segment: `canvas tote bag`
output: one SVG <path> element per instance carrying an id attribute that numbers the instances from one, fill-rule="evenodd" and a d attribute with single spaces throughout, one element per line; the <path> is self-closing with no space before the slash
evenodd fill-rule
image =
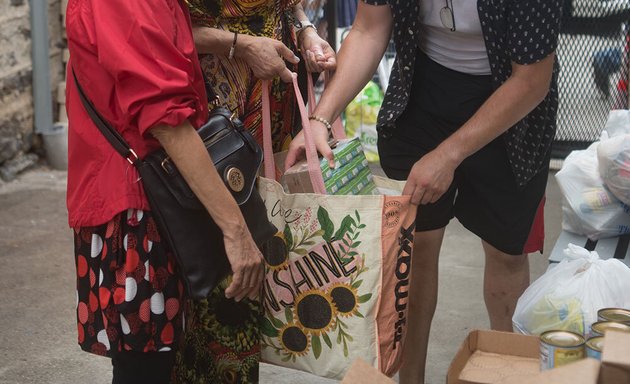
<path id="1" fill-rule="evenodd" d="M 400 196 L 404 183 L 375 176 L 375 181 L 382 195 L 326 195 L 318 158 L 309 130 L 309 120 L 295 80 L 294 87 L 302 118 L 310 177 L 317 193 L 286 194 L 280 184 L 272 179 L 276 175 L 272 151 L 268 101 L 268 84 L 263 83 L 263 126 L 266 178 L 260 177 L 259 190 L 265 202 L 269 219 L 280 230 L 264 248 L 267 264 L 262 300 L 265 313 L 261 328 L 263 361 L 282 366 L 309 372 L 319 376 L 340 379 L 358 356 L 387 375 L 392 375 L 399 369 L 407 321 L 407 308 L 416 207 L 410 204 L 409 196 Z"/>

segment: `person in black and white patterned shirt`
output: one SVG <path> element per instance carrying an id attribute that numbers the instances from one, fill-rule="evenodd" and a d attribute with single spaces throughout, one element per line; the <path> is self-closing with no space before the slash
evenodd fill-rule
<path id="1" fill-rule="evenodd" d="M 454 217 L 481 239 L 485 255 L 484 297 L 492 329 L 512 331 L 511 318 L 518 298 L 529 283 L 528 253 L 542 250 L 544 236 L 543 211 L 551 145 L 555 132 L 555 119 L 558 101 L 557 82 L 559 67 L 555 57 L 563 0 L 361 0 L 354 24 L 339 52 L 337 70 L 314 113 L 312 124 L 318 151 L 331 160 L 332 153 L 327 143 L 328 133 L 321 120 L 332 121 L 371 78 L 393 33 L 397 55 L 378 120 L 380 164 L 389 177 L 407 181 L 403 193 L 410 195 L 413 203 L 419 204 L 414 243 L 407 338 L 400 383 L 423 383 L 429 331 L 437 300 L 438 259 L 446 225 Z M 292 165 L 304 150 L 301 134 L 292 142 L 286 162 L 287 167 Z"/>

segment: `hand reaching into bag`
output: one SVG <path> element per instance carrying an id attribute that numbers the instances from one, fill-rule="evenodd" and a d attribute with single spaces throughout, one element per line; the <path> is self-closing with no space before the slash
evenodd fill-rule
<path id="1" fill-rule="evenodd" d="M 326 127 L 320 122 L 315 120 L 311 120 L 311 130 L 317 152 L 327 159 L 330 167 L 333 168 L 335 167 L 333 152 L 328 142 L 329 133 Z M 285 170 L 289 168 L 301 160 L 305 158 L 305 144 L 303 131 L 300 131 L 290 143 L 286 159 L 285 160 Z"/>

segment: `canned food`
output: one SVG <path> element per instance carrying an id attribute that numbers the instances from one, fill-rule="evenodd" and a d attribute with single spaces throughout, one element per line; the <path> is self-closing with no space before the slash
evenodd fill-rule
<path id="1" fill-rule="evenodd" d="M 598 311 L 598 321 L 611 321 L 624 323 L 630 325 L 630 310 L 621 308 L 603 308 Z"/>
<path id="2" fill-rule="evenodd" d="M 595 336 L 597 337 L 592 337 L 587 340 L 585 344 L 586 356 L 599 360 L 601 360 L 601 356 L 603 348 L 604 342 L 604 336 Z"/>
<path id="3" fill-rule="evenodd" d="M 584 358 L 584 347 L 585 341 L 584 337 L 576 333 L 565 331 L 556 331 L 552 330 L 543 333 L 540 337 L 540 348 L 541 370 L 545 370 L 564 365 L 577 360 Z"/>
<path id="4" fill-rule="evenodd" d="M 611 321 L 599 321 L 591 324 L 591 330 L 590 335 L 591 337 L 600 336 L 604 336 L 607 330 L 615 330 L 625 332 L 630 332 L 630 325 L 622 323 Z"/>

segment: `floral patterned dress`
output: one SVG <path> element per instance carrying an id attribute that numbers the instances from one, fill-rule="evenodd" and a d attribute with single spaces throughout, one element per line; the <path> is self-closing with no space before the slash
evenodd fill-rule
<path id="1" fill-rule="evenodd" d="M 258 302 L 245 299 L 238 303 L 225 298 L 225 290 L 230 280 L 224 280 L 211 294 L 207 300 L 189 301 L 185 310 L 185 331 L 177 356 L 172 382 L 185 384 L 218 383 L 257 383 L 260 357 L 260 336 L 259 327 L 262 316 L 262 309 Z M 194 24 L 227 30 L 244 34 L 274 38 L 282 41 L 296 53 L 290 28 L 282 28 L 288 21 L 284 13 L 301 0 L 187 0 Z M 236 112 L 245 125 L 262 145 L 261 81 L 255 78 L 245 62 L 237 58 L 229 59 L 223 55 L 206 54 L 200 56 L 201 67 L 221 104 Z M 273 148 L 276 152 L 287 148 L 294 131 L 299 126 L 299 117 L 292 86 L 277 79 L 271 82 L 270 96 Z M 298 69 L 289 67 L 293 72 Z"/>
<path id="2" fill-rule="evenodd" d="M 288 47 L 297 53 L 291 29 L 283 27 L 289 23 L 285 13 L 302 0 L 187 0 L 194 25 L 206 26 L 256 36 L 262 36 L 280 40 Z M 237 58 L 229 59 L 225 55 L 206 54 L 199 56 L 202 68 L 221 104 L 228 106 L 233 111 L 237 111 L 238 116 L 262 145 L 261 112 L 261 81 L 254 77 L 252 71 L 243 60 Z M 270 92 L 273 148 L 275 152 L 285 149 L 299 124 L 299 113 L 296 107 L 292 86 L 283 82 L 278 77 L 272 81 Z M 297 67 L 286 63 L 293 72 L 297 71 Z"/>

